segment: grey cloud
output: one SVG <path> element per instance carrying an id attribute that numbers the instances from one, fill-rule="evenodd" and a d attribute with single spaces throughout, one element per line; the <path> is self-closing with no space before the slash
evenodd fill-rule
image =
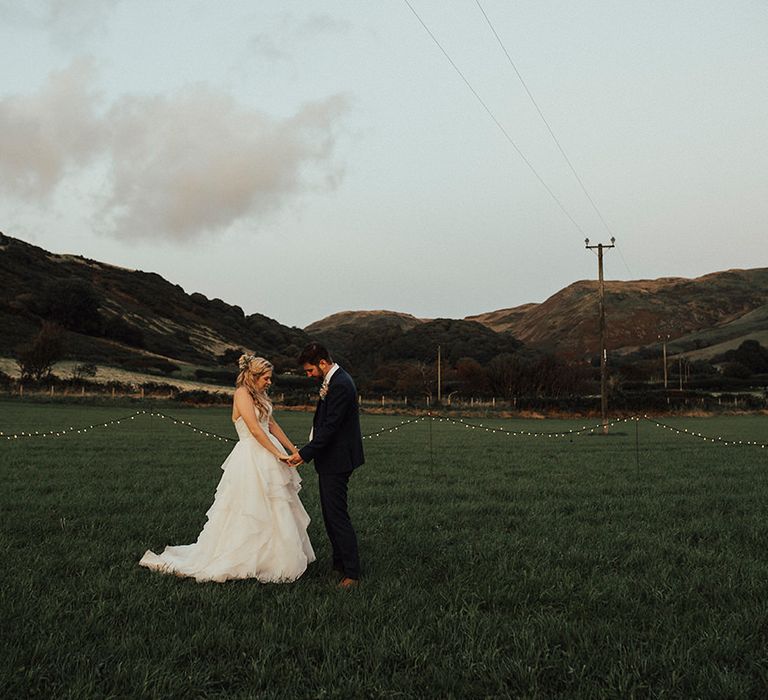
<path id="1" fill-rule="evenodd" d="M 171 98 L 125 97 L 108 114 L 112 129 L 113 187 L 105 209 L 112 214 L 115 233 L 122 237 L 165 234 L 177 239 L 188 238 L 222 229 L 248 215 L 267 213 L 281 206 L 286 198 L 308 187 L 333 186 L 334 180 L 327 177 L 335 139 L 335 124 L 347 105 L 341 95 L 305 105 L 293 117 L 280 121 L 241 105 L 227 95 L 199 85 Z M 317 166 L 318 172 L 311 176 L 312 166 Z"/>
<path id="2" fill-rule="evenodd" d="M 274 29 L 269 32 L 261 32 L 253 35 L 249 42 L 249 47 L 252 52 L 261 58 L 274 61 L 292 62 L 292 53 L 282 47 L 289 46 L 295 47 L 297 41 L 305 41 L 324 35 L 337 35 L 346 33 L 351 28 L 349 24 L 328 14 L 317 13 L 300 20 L 291 13 L 283 12 L 274 19 Z"/>
<path id="3" fill-rule="evenodd" d="M 53 43 L 67 47 L 76 46 L 80 47 L 83 40 L 92 35 L 105 26 L 111 13 L 122 0 L 26 0 L 22 2 L 15 0 L 0 0 L 0 11 L 5 21 L 21 25 L 38 27 L 48 32 Z"/>
<path id="4" fill-rule="evenodd" d="M 343 34 L 349 31 L 350 27 L 349 23 L 338 19 L 328 14 L 317 13 L 309 17 L 300 24 L 299 29 L 301 33 L 314 35 L 321 34 Z"/>
<path id="5" fill-rule="evenodd" d="M 49 0 L 43 4 L 47 6 L 46 23 L 54 40 L 67 46 L 78 45 L 81 41 L 97 32 L 107 24 L 110 15 L 115 7 L 119 4 L 120 0 L 78 0 L 74 2 L 70 0 Z"/>
<path id="6" fill-rule="evenodd" d="M 98 215 L 102 228 L 120 237 L 161 236 L 183 239 L 223 230 L 243 217 L 266 214 L 282 206 L 288 197 L 308 189 L 336 187 L 341 171 L 332 163 L 338 124 L 347 107 L 345 98 L 338 95 L 302 106 L 291 116 L 279 120 L 237 102 L 232 96 L 205 86 L 192 86 L 172 96 L 124 96 L 105 111 L 98 111 L 100 98 L 91 88 L 94 70 L 88 61 L 79 61 L 64 71 L 53 73 L 38 92 L 29 96 L 12 95 L 0 99 L 0 173 L 6 192 L 36 203 L 55 192 L 68 175 L 86 172 L 90 165 L 106 166 L 106 182 Z"/>
<path id="7" fill-rule="evenodd" d="M 31 203 L 51 194 L 70 174 L 87 173 L 90 166 L 105 168 L 106 176 L 97 216 L 102 228 L 120 237 L 161 236 L 183 239 L 220 231 L 247 216 L 266 214 L 281 207 L 288 198 L 308 189 L 336 187 L 341 174 L 333 161 L 339 121 L 348 107 L 345 97 L 338 95 L 303 105 L 290 117 L 278 119 L 237 102 L 231 95 L 205 86 L 191 86 L 172 96 L 123 96 L 105 110 L 98 110 L 102 100 L 91 88 L 94 68 L 87 61 L 79 61 L 66 70 L 52 74 L 39 92 L 30 96 L 11 96 L 0 99 L 0 173 L 7 193 L 21 195 Z"/>
<path id="8" fill-rule="evenodd" d="M 290 55 L 285 51 L 279 48 L 277 43 L 273 37 L 267 34 L 257 34 L 252 37 L 249 42 L 249 48 L 253 53 L 262 58 L 271 61 L 290 61 Z"/>
<path id="9" fill-rule="evenodd" d="M 44 197 L 49 195 L 70 168 L 84 165 L 104 146 L 104 126 L 95 110 L 99 98 L 89 86 L 94 72 L 92 63 L 81 59 L 65 70 L 53 73 L 37 93 L 29 96 L 11 95 L 0 98 L 0 173 L 7 189 L 29 195 Z"/>

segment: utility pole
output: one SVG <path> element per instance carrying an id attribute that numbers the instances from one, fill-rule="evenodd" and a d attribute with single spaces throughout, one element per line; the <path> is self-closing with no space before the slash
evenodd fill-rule
<path id="1" fill-rule="evenodd" d="M 668 379 L 667 356 L 667 342 L 671 335 L 666 334 L 666 336 L 658 335 L 658 339 L 662 340 L 663 352 L 663 365 L 664 387 L 666 391 L 668 384 Z"/>
<path id="2" fill-rule="evenodd" d="M 606 333 L 604 294 L 603 253 L 604 249 L 615 248 L 615 238 L 611 236 L 610 245 L 605 245 L 601 243 L 596 245 L 590 245 L 589 238 L 585 239 L 585 247 L 590 250 L 597 249 L 598 253 L 599 302 L 600 351 L 601 389 L 601 414 L 604 434 L 608 434 L 607 405 L 607 366 Z"/>
<path id="3" fill-rule="evenodd" d="M 441 406 L 441 347 L 442 346 L 438 345 L 437 364 L 437 404 Z"/>

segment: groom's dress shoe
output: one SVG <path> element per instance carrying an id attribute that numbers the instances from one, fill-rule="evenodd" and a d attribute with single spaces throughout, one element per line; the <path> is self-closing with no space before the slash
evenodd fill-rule
<path id="1" fill-rule="evenodd" d="M 348 590 L 355 588 L 359 585 L 359 581 L 357 579 L 353 579 L 348 577 L 344 577 L 338 584 L 337 587 L 341 589 Z"/>

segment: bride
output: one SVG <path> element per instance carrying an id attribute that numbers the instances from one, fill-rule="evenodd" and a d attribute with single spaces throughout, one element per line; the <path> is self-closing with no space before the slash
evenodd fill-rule
<path id="1" fill-rule="evenodd" d="M 239 360 L 240 373 L 237 377 L 232 416 L 239 440 L 221 467 L 224 472 L 216 490 L 214 501 L 206 515 L 208 519 L 194 544 L 166 547 L 160 556 L 148 550 L 140 561 L 140 565 L 161 572 L 194 578 L 198 581 L 224 581 L 232 579 L 255 578 L 262 582 L 288 582 L 298 579 L 315 556 L 306 531 L 310 519 L 299 498 L 301 479 L 296 469 L 287 465 L 288 451 L 296 455 L 296 449 L 272 416 L 272 406 L 266 392 L 271 384 L 273 366 L 265 359 L 244 354 Z"/>

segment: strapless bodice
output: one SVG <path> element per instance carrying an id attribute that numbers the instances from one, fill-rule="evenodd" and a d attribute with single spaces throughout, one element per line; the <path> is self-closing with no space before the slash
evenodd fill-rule
<path id="1" fill-rule="evenodd" d="M 241 415 L 234 423 L 236 431 L 240 440 L 255 440 L 250 430 Z M 263 421 L 258 422 L 267 435 L 270 435 L 269 430 L 269 422 L 268 419 Z"/>

